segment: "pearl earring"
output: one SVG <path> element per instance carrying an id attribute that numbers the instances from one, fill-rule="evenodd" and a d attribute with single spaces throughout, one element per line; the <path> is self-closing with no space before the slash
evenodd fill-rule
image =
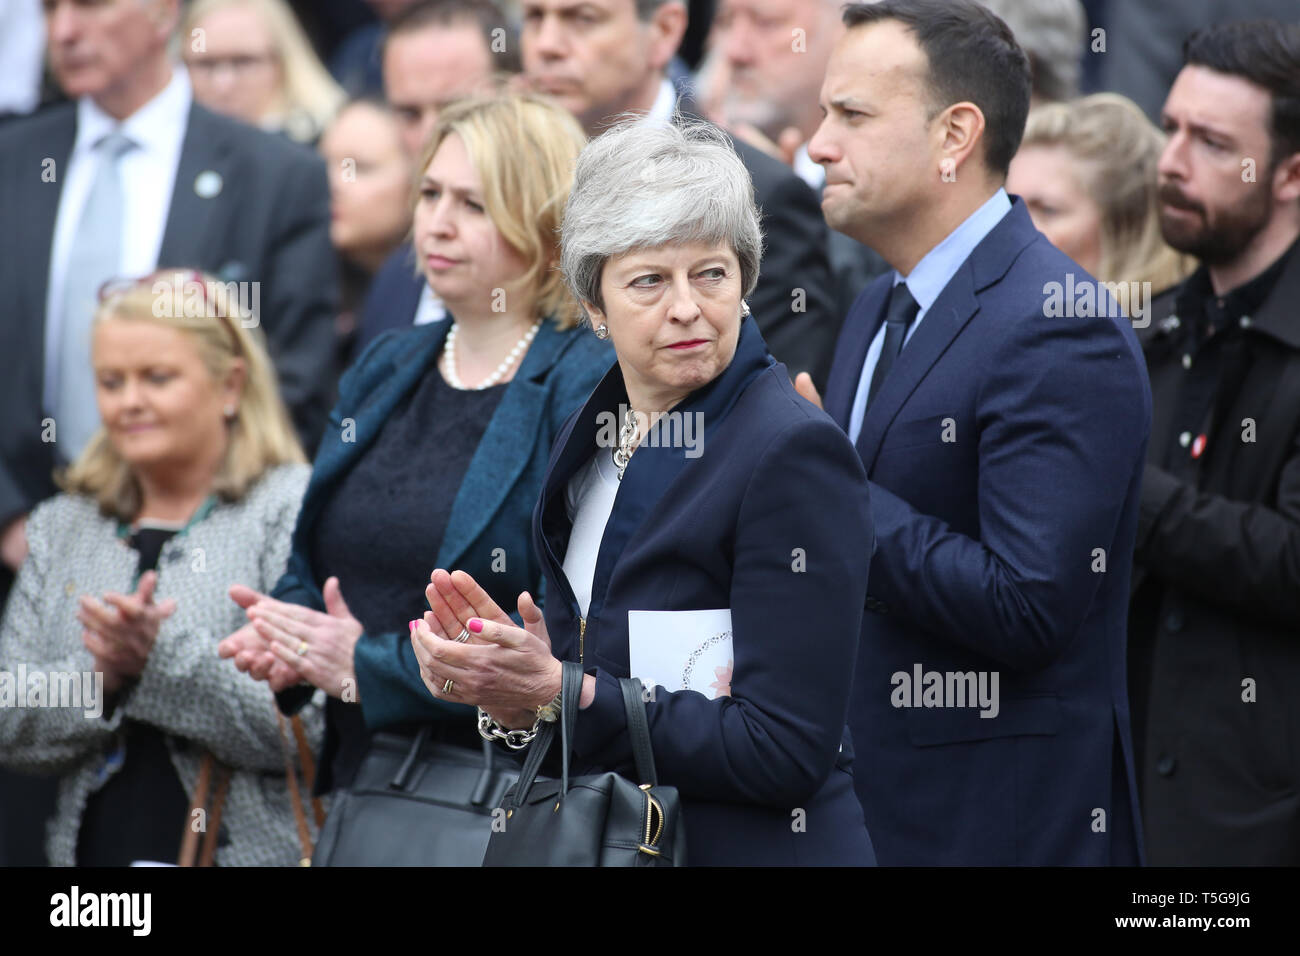
<path id="1" fill-rule="evenodd" d="M 223 410 L 224 416 L 228 419 L 232 419 L 236 418 L 237 410 L 234 404 L 227 404 Z"/>
<path id="2" fill-rule="evenodd" d="M 609 336 L 608 326 L 603 323 L 594 329 L 594 333 L 597 338 L 601 340 L 606 340 Z"/>

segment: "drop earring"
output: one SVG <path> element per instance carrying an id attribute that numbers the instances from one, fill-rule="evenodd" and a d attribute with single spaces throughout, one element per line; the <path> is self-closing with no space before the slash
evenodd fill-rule
<path id="1" fill-rule="evenodd" d="M 742 299 L 741 308 L 741 313 L 742 317 L 749 317 L 751 314 L 751 310 L 746 301 Z"/>

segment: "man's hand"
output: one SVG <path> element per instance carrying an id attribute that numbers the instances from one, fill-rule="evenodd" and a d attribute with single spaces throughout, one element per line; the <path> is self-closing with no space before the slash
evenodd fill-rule
<path id="1" fill-rule="evenodd" d="M 798 394 L 820 409 L 824 409 L 822 400 L 808 372 L 800 372 L 793 383 Z"/>

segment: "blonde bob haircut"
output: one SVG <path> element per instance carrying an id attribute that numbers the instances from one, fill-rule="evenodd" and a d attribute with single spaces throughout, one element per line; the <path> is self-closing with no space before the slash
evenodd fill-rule
<path id="1" fill-rule="evenodd" d="M 253 316 L 240 302 L 234 287 L 206 274 L 166 270 L 115 288 L 102 297 L 94 318 L 95 323 L 128 321 L 151 323 L 185 332 L 196 344 L 201 360 L 216 381 L 222 381 L 238 359 L 245 364 L 244 384 L 235 416 L 227 422 L 229 441 L 211 490 L 228 502 L 242 498 L 264 473 L 275 466 L 306 461 L 278 392 L 274 369 Z M 132 468 L 120 457 L 102 424 L 76 461 L 56 477 L 63 490 L 95 498 L 102 512 L 123 521 L 133 521 L 142 505 L 142 491 Z"/>
<path id="2" fill-rule="evenodd" d="M 1101 212 L 1100 259 L 1097 278 L 1104 282 L 1150 282 L 1155 294 L 1163 291 L 1183 280 L 1192 270 L 1195 262 L 1171 248 L 1163 239 L 1159 222 L 1157 166 L 1166 138 L 1131 100 L 1118 94 L 1100 93 L 1070 101 L 1039 106 L 1030 113 L 1021 147 L 1062 147 L 1074 161 L 1084 190 Z"/>
<path id="3" fill-rule="evenodd" d="M 292 139 L 302 143 L 314 143 L 348 97 L 321 63 L 293 12 L 283 0 L 195 0 L 185 11 L 180 32 L 181 49 L 188 49 L 197 27 L 214 12 L 232 7 L 245 7 L 253 10 L 265 25 L 273 44 L 273 51 L 281 79 L 278 116 L 268 117 Z"/>
<path id="4" fill-rule="evenodd" d="M 505 240 L 530 265 L 509 291 L 535 300 L 535 316 L 552 319 L 561 331 L 578 326 L 582 313 L 558 272 L 560 224 L 571 187 L 576 160 L 587 141 L 582 128 L 566 110 L 551 101 L 530 93 L 498 93 L 461 100 L 443 109 L 417 168 L 413 205 L 419 204 L 421 179 L 442 142 L 453 133 L 461 138 L 482 185 L 486 212 Z"/>

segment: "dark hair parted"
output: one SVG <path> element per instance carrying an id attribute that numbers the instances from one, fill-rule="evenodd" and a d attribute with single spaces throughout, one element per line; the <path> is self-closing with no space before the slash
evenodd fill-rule
<path id="1" fill-rule="evenodd" d="M 1019 147 L 1028 112 L 1031 89 L 1031 74 L 1028 58 L 1005 23 L 974 0 L 880 0 L 874 3 L 858 3 L 846 5 L 842 19 L 848 29 L 889 20 L 900 21 L 914 34 L 928 61 L 927 84 L 933 115 L 958 102 L 968 101 L 979 107 L 985 118 L 985 162 L 990 172 L 1005 178 L 1011 160 Z"/>
<path id="2" fill-rule="evenodd" d="M 1300 24 L 1289 24 L 1268 20 L 1255 20 L 1225 23 L 1193 32 L 1184 43 L 1184 63 L 1243 78 L 1267 90 L 1271 95 L 1271 166 L 1300 150 Z"/>
<path id="3" fill-rule="evenodd" d="M 520 69 L 517 36 L 500 7 L 492 0 L 420 0 L 399 13 L 389 25 L 384 38 L 385 49 L 390 38 L 436 26 L 446 28 L 468 25 L 477 27 L 483 36 L 485 45 L 490 53 L 494 72 L 505 73 L 517 73 Z M 496 43 L 499 37 L 503 42 Z"/>

